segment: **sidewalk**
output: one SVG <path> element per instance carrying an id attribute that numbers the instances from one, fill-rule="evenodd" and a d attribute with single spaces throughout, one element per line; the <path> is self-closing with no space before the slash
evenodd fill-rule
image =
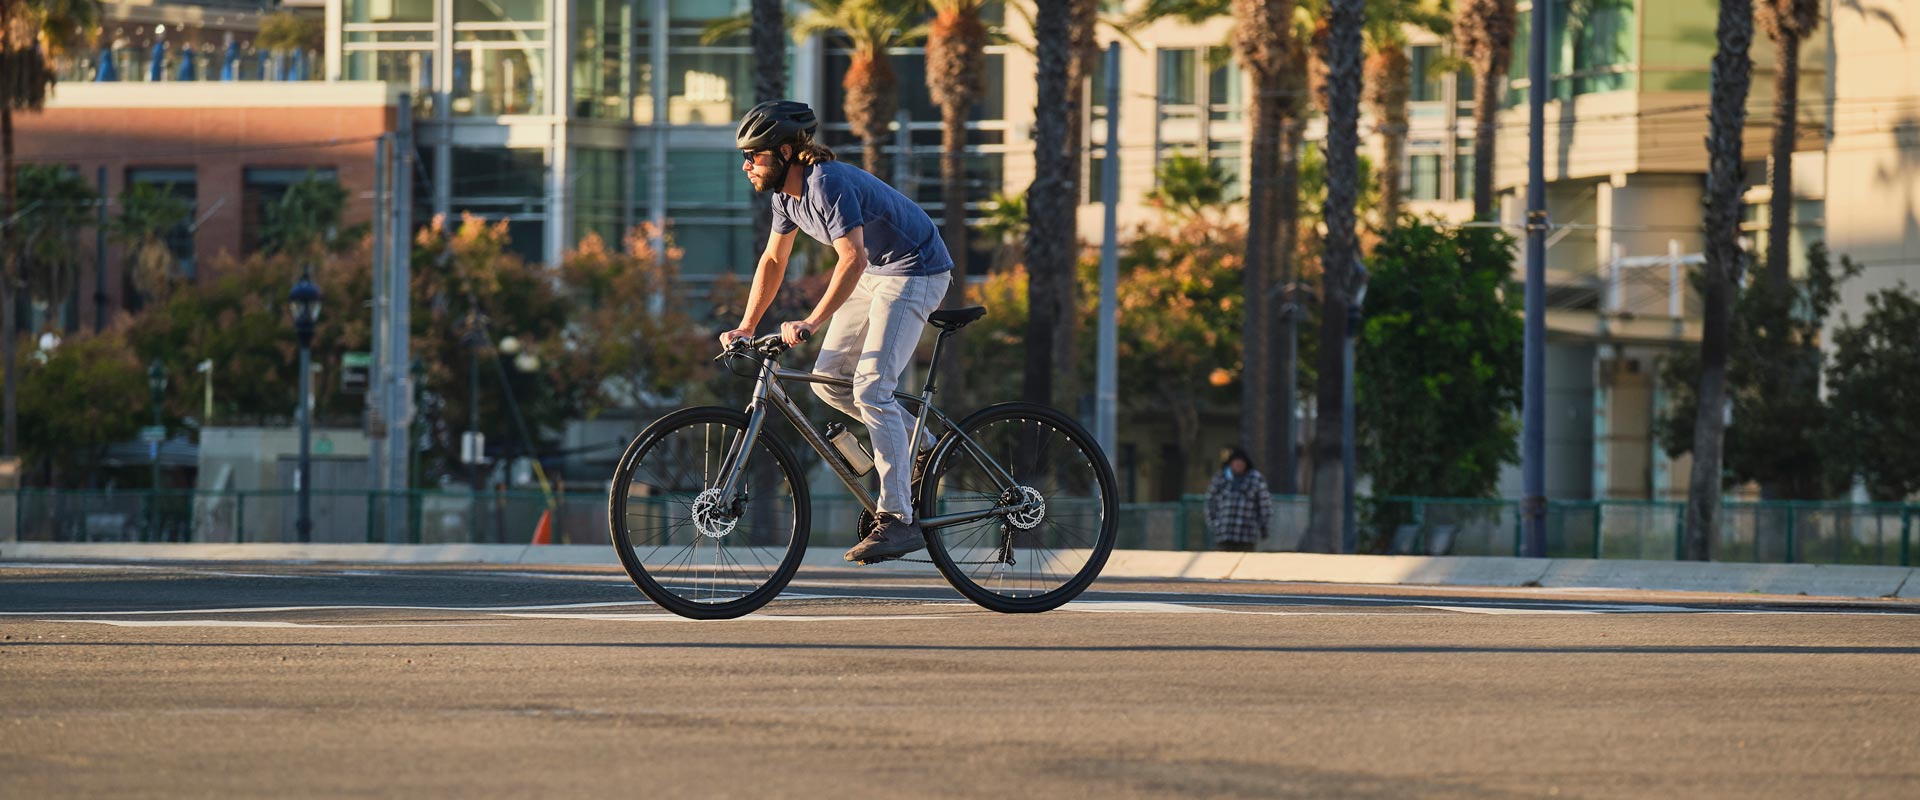
<path id="1" fill-rule="evenodd" d="M 1920 569 L 1903 567 L 1475 557 L 1359 556 L 1292 553 L 1244 553 L 1120 550 L 1113 553 L 1102 576 L 1124 578 L 1407 585 L 1624 589 L 1920 600 Z M 0 561 L 34 560 L 371 562 L 413 564 L 465 563 L 618 567 L 617 557 L 610 547 L 582 545 L 149 544 L 27 543 L 0 543 Z M 847 567 L 836 548 L 810 548 L 804 563 L 807 567 Z M 874 569 L 905 573 L 934 571 L 930 564 L 898 562 Z"/>

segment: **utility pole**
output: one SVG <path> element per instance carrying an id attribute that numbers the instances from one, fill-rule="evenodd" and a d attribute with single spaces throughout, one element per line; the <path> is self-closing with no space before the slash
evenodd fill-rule
<path id="1" fill-rule="evenodd" d="M 1545 394 L 1544 383 L 1545 239 L 1549 225 L 1544 192 L 1544 103 L 1551 84 L 1546 55 L 1550 3 L 1536 0 L 1532 9 L 1529 52 L 1529 154 L 1526 222 L 1525 313 L 1523 370 L 1523 502 L 1524 535 L 1522 556 L 1539 558 L 1545 556 L 1545 523 L 1544 446 Z M 1476 98 L 1481 102 L 1490 102 L 1493 98 Z"/>
<path id="2" fill-rule="evenodd" d="M 393 156 L 388 165 L 392 182 L 390 251 L 387 271 L 387 335 L 383 342 L 387 356 L 383 364 L 386 376 L 385 417 L 388 435 L 386 489 L 400 494 L 410 488 L 410 456 L 416 445 L 409 429 L 413 414 L 410 339 L 411 220 L 415 158 L 410 94 L 400 93 L 396 101 L 396 129 L 393 140 Z M 387 533 L 391 542 L 406 528 L 408 503 L 389 503 Z"/>
<path id="3" fill-rule="evenodd" d="M 1103 239 L 1101 248 L 1096 400 L 1096 438 L 1110 465 L 1114 465 L 1118 450 L 1117 433 L 1117 235 L 1119 107 L 1119 43 L 1110 41 L 1105 54 L 1107 131 L 1102 169 L 1102 201 L 1104 205 Z"/>
<path id="4" fill-rule="evenodd" d="M 388 497 L 386 420 L 387 412 L 384 402 L 388 394 L 383 366 L 388 360 L 383 348 L 387 335 L 390 309 L 385 279 L 391 255 L 388 239 L 390 221 L 390 150 L 393 136 L 383 133 L 376 142 L 374 194 L 372 221 L 372 318 L 369 347 L 371 360 L 367 396 L 368 473 L 373 502 L 380 503 Z M 385 517 L 370 513 L 369 522 L 384 526 Z M 367 532 L 370 542 L 374 531 Z"/>

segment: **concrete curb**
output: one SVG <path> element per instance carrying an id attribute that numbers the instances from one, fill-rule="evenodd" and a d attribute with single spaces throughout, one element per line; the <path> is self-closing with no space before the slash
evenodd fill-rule
<path id="1" fill-rule="evenodd" d="M 1799 594 L 1828 597 L 1920 599 L 1919 569 L 1901 567 L 1792 564 L 1695 563 L 1623 560 L 1540 560 L 1498 557 L 1354 556 L 1298 553 L 1243 553 L 1115 550 L 1103 572 L 1104 577 L 1403 585 L 1599 588 L 1730 593 Z M 0 560 L 51 560 L 373 562 L 400 564 L 473 563 L 511 565 L 619 566 L 614 550 L 604 545 L 548 545 L 214 544 L 40 543 L 0 543 Z M 837 548 L 813 547 L 806 554 L 802 569 L 850 568 Z M 935 572 L 931 563 L 898 562 L 868 569 L 917 574 Z"/>

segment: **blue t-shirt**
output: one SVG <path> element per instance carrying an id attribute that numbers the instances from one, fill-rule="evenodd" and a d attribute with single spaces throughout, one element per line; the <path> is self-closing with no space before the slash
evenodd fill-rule
<path id="1" fill-rule="evenodd" d="M 773 231 L 781 235 L 799 229 L 822 243 L 830 244 L 861 226 L 869 264 L 867 274 L 891 276 L 922 276 L 949 272 L 953 266 L 952 258 L 930 217 L 906 196 L 861 168 L 837 162 L 825 162 L 813 167 L 795 165 L 803 171 L 801 195 L 798 199 L 779 191 L 772 194 Z"/>

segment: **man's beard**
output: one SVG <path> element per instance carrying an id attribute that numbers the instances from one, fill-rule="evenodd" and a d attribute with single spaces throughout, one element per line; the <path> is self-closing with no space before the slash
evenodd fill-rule
<path id="1" fill-rule="evenodd" d="M 764 184 L 755 176 L 750 176 L 750 181 L 758 193 L 771 193 L 778 190 L 784 183 L 792 165 L 788 166 L 780 170 L 778 174 L 768 178 Z"/>

